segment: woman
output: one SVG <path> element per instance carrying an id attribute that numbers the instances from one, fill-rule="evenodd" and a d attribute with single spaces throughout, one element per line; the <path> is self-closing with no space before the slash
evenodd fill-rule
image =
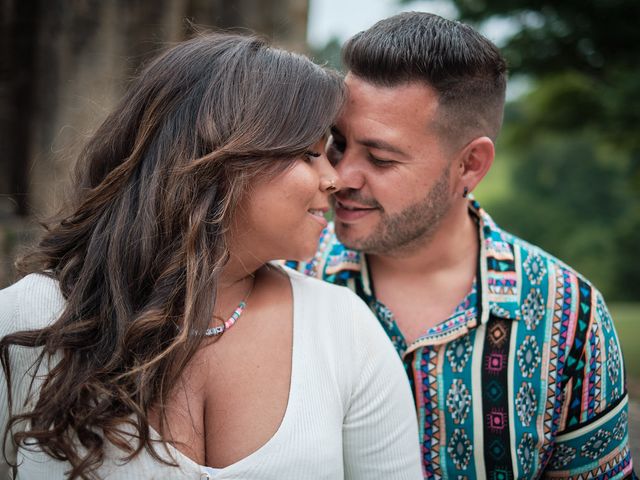
<path id="1" fill-rule="evenodd" d="M 4 371 L 0 395 L 0 425 L 9 421 L 0 476 L 13 469 L 14 478 L 191 478 L 252 479 L 421 478 L 415 420 L 409 391 L 399 360 L 368 309 L 347 290 L 317 282 L 269 263 L 276 258 L 310 258 L 325 220 L 329 196 L 340 184 L 324 153 L 325 134 L 344 100 L 341 79 L 298 55 L 275 49 L 252 37 L 218 34 L 199 37 L 178 45 L 151 63 L 132 85 L 123 100 L 95 134 L 79 159 L 77 187 L 70 214 L 50 228 L 26 267 L 30 274 L 0 294 L 0 354 Z"/>

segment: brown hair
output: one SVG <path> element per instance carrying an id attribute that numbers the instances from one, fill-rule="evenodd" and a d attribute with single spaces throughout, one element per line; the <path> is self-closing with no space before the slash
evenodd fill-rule
<path id="1" fill-rule="evenodd" d="M 507 64 L 496 46 L 469 26 L 459 22 L 448 20 L 434 14 L 421 12 L 405 12 L 380 21 L 367 30 L 354 35 L 344 46 L 342 52 L 343 61 L 348 70 L 358 77 L 377 85 L 392 86 L 414 81 L 422 82 L 436 91 L 439 96 L 441 129 L 448 136 L 464 143 L 479 135 L 486 135 L 495 140 L 501 127 L 505 97 Z"/>
<path id="2" fill-rule="evenodd" d="M 164 430 L 164 401 L 204 339 L 201 335 L 213 317 L 217 280 L 229 253 L 224 239 L 235 209 L 250 179 L 283 171 L 327 131 L 344 101 L 343 85 L 339 76 L 318 66 L 302 56 L 273 48 L 257 37 L 209 33 L 181 43 L 152 61 L 132 84 L 119 105 L 93 136 L 78 159 L 76 187 L 71 213 L 52 225 L 35 251 L 23 263 L 23 273 L 43 272 L 57 279 L 67 305 L 56 322 L 40 330 L 16 332 L 0 340 L 0 359 L 10 386 L 9 350 L 12 345 L 43 348 L 36 366 L 52 362 L 31 410 L 11 417 L 9 426 L 18 427 L 13 437 L 18 445 L 36 444 L 52 457 L 71 463 L 70 478 L 92 478 L 103 460 L 105 439 L 122 448 L 131 459 L 144 448 L 163 462 L 150 441 L 148 415 L 151 408 L 160 408 L 160 435 Z M 136 443 L 121 432 L 124 422 L 134 426 Z"/>

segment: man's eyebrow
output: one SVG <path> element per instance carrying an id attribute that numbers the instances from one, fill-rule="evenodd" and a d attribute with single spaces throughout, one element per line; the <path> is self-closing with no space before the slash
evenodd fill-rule
<path id="1" fill-rule="evenodd" d="M 382 150 L 394 153 L 405 157 L 409 156 L 406 153 L 397 147 L 384 141 L 375 139 L 363 139 L 361 140 L 357 140 L 357 142 L 364 146 L 371 148 Z"/>
<path id="2" fill-rule="evenodd" d="M 369 148 L 371 148 L 388 151 L 400 155 L 404 157 L 409 157 L 405 152 L 391 144 L 382 140 L 374 139 L 363 139 L 361 140 L 355 140 L 360 144 Z M 331 134 L 339 137 L 344 138 L 344 136 L 337 127 L 333 126 L 331 128 Z"/>

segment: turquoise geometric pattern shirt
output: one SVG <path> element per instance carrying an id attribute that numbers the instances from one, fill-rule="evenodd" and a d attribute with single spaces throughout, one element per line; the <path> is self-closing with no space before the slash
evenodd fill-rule
<path id="1" fill-rule="evenodd" d="M 323 232 L 315 258 L 307 264 L 288 263 L 309 275 L 351 288 L 366 302 L 377 316 L 403 361 L 413 390 L 418 415 L 424 479 L 480 479 L 499 480 L 545 478 L 581 479 L 592 478 L 635 478 L 628 442 L 628 400 L 621 349 L 611 318 L 601 294 L 585 279 L 561 261 L 499 228 L 475 200 L 470 199 L 470 213 L 477 218 L 480 242 L 478 273 L 472 289 L 451 316 L 427 331 L 411 345 L 407 344 L 390 310 L 376 297 L 364 254 L 344 247 L 336 238 L 331 225 Z"/>

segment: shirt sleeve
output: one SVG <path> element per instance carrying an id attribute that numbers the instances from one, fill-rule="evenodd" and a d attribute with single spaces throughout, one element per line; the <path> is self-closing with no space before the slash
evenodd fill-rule
<path id="1" fill-rule="evenodd" d="M 15 332 L 41 328 L 53 322 L 60 314 L 64 305 L 64 301 L 55 281 L 43 275 L 32 274 L 25 277 L 16 283 L 0 291 L 0 338 Z M 25 347 L 10 346 L 8 358 L 11 375 L 11 385 L 7 386 L 7 380 L 3 370 L 0 366 L 0 442 L 5 439 L 5 433 L 10 416 L 23 412 L 34 378 L 39 378 L 36 374 L 37 364 L 41 349 Z M 0 451 L 0 479 L 13 478 L 13 466 L 24 460 L 24 452 L 17 448 L 10 434 L 6 438 L 4 456 Z M 57 469 L 49 465 L 42 467 L 52 478 L 56 478 Z M 8 393 L 10 387 L 12 396 L 12 411 L 9 412 Z M 35 478 L 21 472 L 19 477 Z"/>
<path id="2" fill-rule="evenodd" d="M 545 470 L 545 478 L 575 479 L 580 478 L 635 478 L 628 439 L 628 395 L 626 387 L 624 364 L 618 338 L 609 312 L 600 293 L 593 289 L 593 299 L 590 303 L 591 321 L 584 337 L 584 344 L 566 384 L 564 407 L 564 426 L 557 436 L 552 456 Z M 583 340 L 577 334 L 574 344 Z"/>
<path id="3" fill-rule="evenodd" d="M 416 414 L 407 378 L 399 358 L 378 322 L 364 303 L 358 300 L 356 308 L 356 321 L 359 326 L 357 340 L 361 349 L 359 364 L 354 365 L 354 387 L 349 400 L 343 425 L 343 448 L 345 479 L 367 479 L 380 478 L 396 480 L 405 479 L 422 479 Z"/>

